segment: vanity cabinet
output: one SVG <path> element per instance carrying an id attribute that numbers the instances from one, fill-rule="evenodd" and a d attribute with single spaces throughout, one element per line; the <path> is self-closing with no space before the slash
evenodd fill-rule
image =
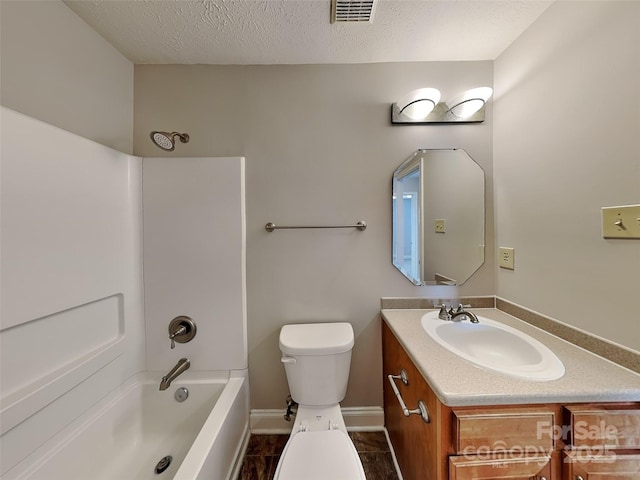
<path id="1" fill-rule="evenodd" d="M 492 479 L 565 480 L 640 480 L 640 401 L 621 404 L 578 404 L 512 405 L 465 407 L 449 407 L 441 403 L 385 322 L 383 322 L 384 409 L 386 426 L 404 480 L 469 480 Z M 406 373 L 407 385 L 395 378 L 396 386 L 408 410 L 416 409 L 419 401 L 423 401 L 429 412 L 429 423 L 424 422 L 419 414 L 404 415 L 388 376 L 398 376 L 403 369 Z"/>

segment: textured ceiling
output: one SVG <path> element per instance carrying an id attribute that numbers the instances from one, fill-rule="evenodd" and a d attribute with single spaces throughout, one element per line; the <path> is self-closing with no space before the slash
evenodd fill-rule
<path id="1" fill-rule="evenodd" d="M 67 5 L 130 60 L 140 64 L 253 64 L 353 63 L 431 61 L 493 60 L 534 21 L 553 2 L 533 0 L 377 0 L 372 23 L 330 23 L 330 0 L 65 0 Z"/>

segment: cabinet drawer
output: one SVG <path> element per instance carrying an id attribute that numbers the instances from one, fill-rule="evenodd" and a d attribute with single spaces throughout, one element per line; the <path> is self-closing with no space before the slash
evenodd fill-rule
<path id="1" fill-rule="evenodd" d="M 502 479 L 509 480 L 530 480 L 535 479 L 539 480 L 552 478 L 551 463 L 551 458 L 547 456 L 537 456 L 533 457 L 525 457 L 517 459 L 488 459 L 457 457 L 449 457 L 449 480 L 472 480 L 487 479 L 498 480 Z"/>
<path id="2" fill-rule="evenodd" d="M 570 480 L 588 480 L 592 479 L 603 480 L 615 479 L 616 480 L 637 480 L 640 476 L 640 455 L 586 455 L 582 452 L 573 452 L 566 454 L 563 463 L 563 478 Z"/>
<path id="3" fill-rule="evenodd" d="M 568 421 L 569 441 L 575 447 L 599 447 L 629 449 L 640 449 L 640 406 L 602 406 L 577 405 L 565 407 L 565 421 Z"/>
<path id="4" fill-rule="evenodd" d="M 554 412 L 548 409 L 534 407 L 523 409 L 484 409 L 454 410 L 454 448 L 458 454 L 472 454 L 476 452 L 515 450 L 530 454 L 549 453 L 554 447 Z"/>

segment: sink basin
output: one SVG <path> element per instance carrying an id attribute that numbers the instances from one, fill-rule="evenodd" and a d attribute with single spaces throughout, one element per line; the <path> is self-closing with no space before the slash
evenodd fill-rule
<path id="1" fill-rule="evenodd" d="M 558 379 L 564 375 L 565 369 L 561 360 L 548 348 L 540 342 L 519 330 L 487 318 L 478 316 L 480 323 L 474 324 L 467 320 L 458 322 L 438 319 L 438 312 L 434 311 L 424 315 L 421 320 L 422 326 L 428 335 L 440 345 L 453 353 L 474 364 L 489 370 L 518 378 L 535 381 L 549 381 Z"/>

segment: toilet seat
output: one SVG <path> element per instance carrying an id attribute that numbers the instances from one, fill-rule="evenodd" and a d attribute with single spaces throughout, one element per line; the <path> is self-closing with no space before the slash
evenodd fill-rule
<path id="1" fill-rule="evenodd" d="M 292 436 L 287 443 L 276 471 L 275 479 L 280 480 L 365 480 L 364 472 L 357 451 L 347 434 L 340 430 L 324 430 L 322 431 L 314 431 L 300 432 Z"/>

